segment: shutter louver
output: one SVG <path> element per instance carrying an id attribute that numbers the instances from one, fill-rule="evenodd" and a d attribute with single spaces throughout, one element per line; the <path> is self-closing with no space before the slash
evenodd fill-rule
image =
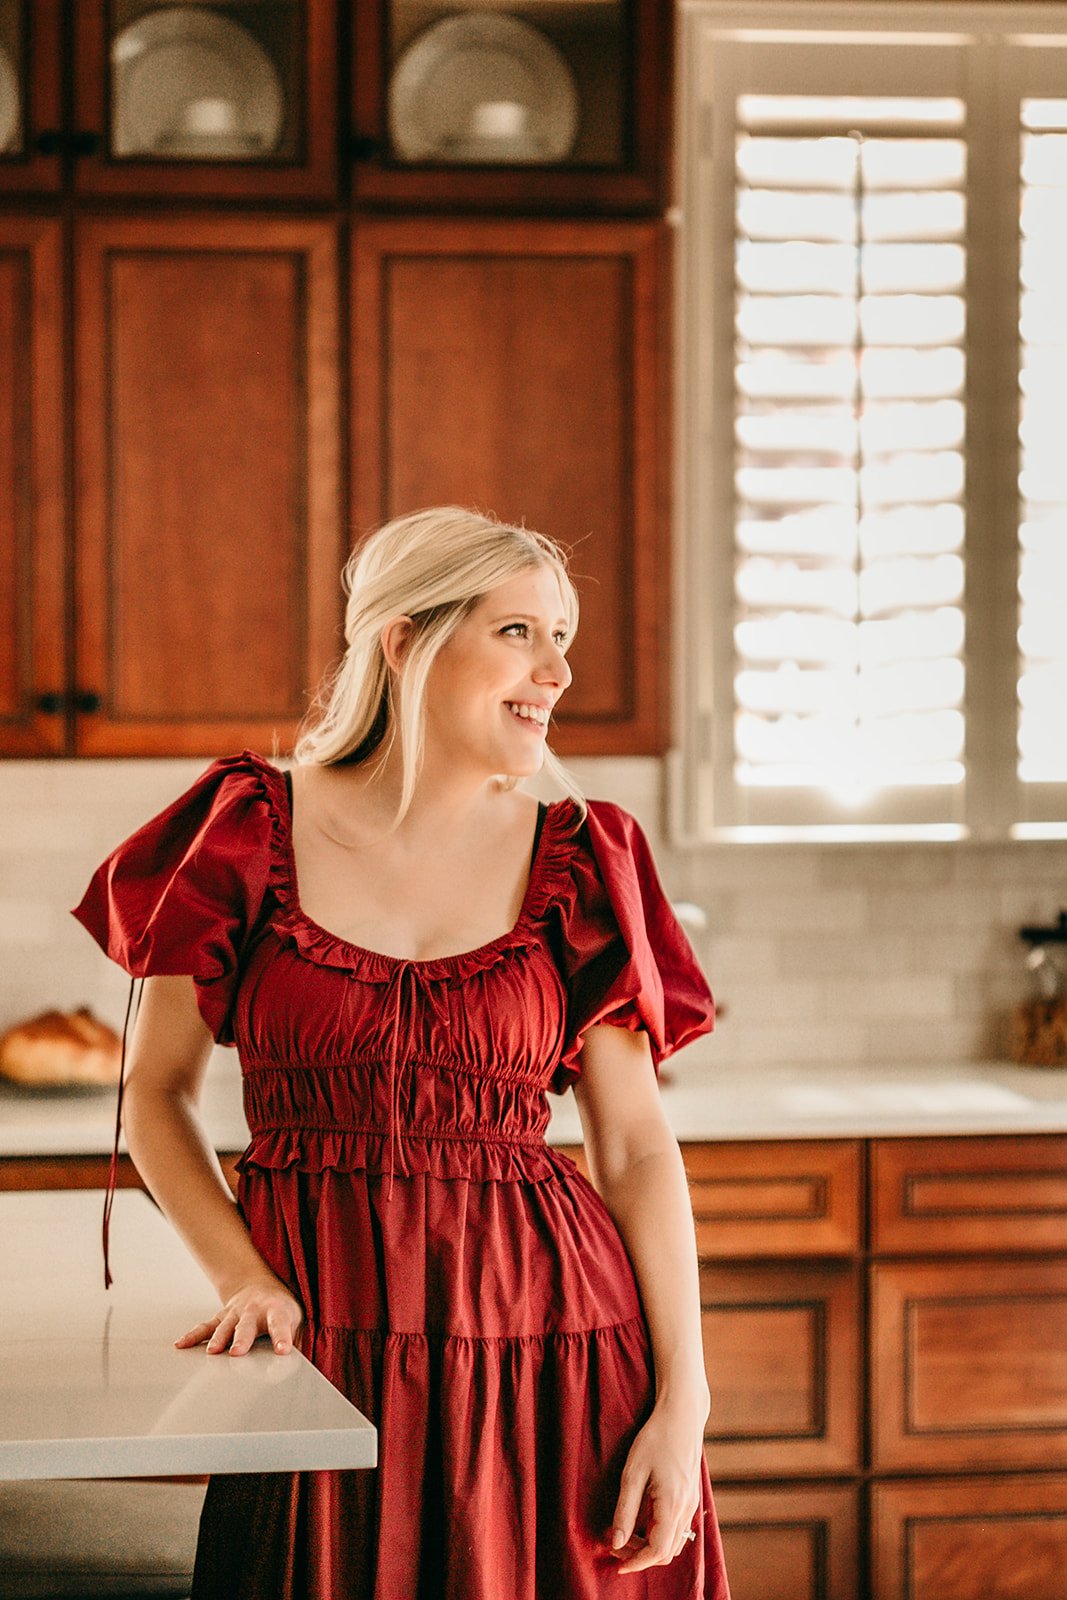
<path id="1" fill-rule="evenodd" d="M 959 102 L 741 95 L 735 151 L 735 778 L 740 785 L 814 787 L 856 800 L 887 787 L 962 783 L 965 299 L 965 145 L 958 136 Z"/>

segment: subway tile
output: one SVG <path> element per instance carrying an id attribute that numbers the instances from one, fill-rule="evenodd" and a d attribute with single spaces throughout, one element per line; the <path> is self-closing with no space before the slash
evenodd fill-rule
<path id="1" fill-rule="evenodd" d="M 814 933 L 802 936 L 789 931 L 778 942 L 779 969 L 783 976 L 801 978 L 831 978 L 852 974 L 861 975 L 900 972 L 907 968 L 910 943 L 909 936 L 903 933 L 888 933 L 872 930 L 858 934 Z"/>
<path id="2" fill-rule="evenodd" d="M 725 1020 L 736 1023 L 740 1027 L 755 1021 L 822 1022 L 827 1016 L 823 986 L 817 983 L 786 980 L 752 981 L 731 986 L 724 983 L 720 974 L 715 991 L 725 1010 Z"/>
<path id="3" fill-rule="evenodd" d="M 795 1063 L 816 1062 L 821 1065 L 860 1062 L 867 1060 L 868 1031 L 865 1025 L 845 1023 L 773 1024 L 739 1024 L 732 1029 L 728 1017 L 720 1029 L 718 1062 L 721 1070 L 733 1064 L 774 1064 L 785 1066 Z"/>
<path id="4" fill-rule="evenodd" d="M 832 932 L 864 932 L 868 925 L 868 895 L 859 889 L 831 889 L 811 893 L 766 891 L 757 895 L 738 896 L 734 911 L 734 928 L 741 933 Z"/>
<path id="5" fill-rule="evenodd" d="M 912 975 L 903 977 L 857 978 L 851 981 L 831 980 L 826 983 L 827 1016 L 848 1021 L 928 1018 L 936 1021 L 953 1019 L 956 1014 L 955 1004 L 956 992 L 953 980 L 947 977 Z"/>

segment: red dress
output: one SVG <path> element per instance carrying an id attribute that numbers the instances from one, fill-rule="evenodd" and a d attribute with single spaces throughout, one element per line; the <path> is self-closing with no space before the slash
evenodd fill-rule
<path id="1" fill-rule="evenodd" d="M 650 1338 L 630 1257 L 606 1205 L 571 1160 L 545 1142 L 550 1090 L 562 1094 L 577 1077 L 583 1032 L 601 1020 L 648 1032 L 655 1064 L 713 1025 L 713 1001 L 690 944 L 664 895 L 644 833 L 617 804 L 593 800 L 577 834 L 569 798 L 545 809 L 522 911 L 512 931 L 465 953 L 420 962 L 376 953 L 334 936 L 305 916 L 297 894 L 285 774 L 248 750 L 214 762 L 186 792 L 122 844 L 99 867 L 74 915 L 129 974 L 193 974 L 200 1008 L 217 1042 L 238 1046 L 251 1142 L 239 1160 L 239 1208 L 258 1250 L 305 1307 L 302 1351 L 379 1429 L 376 1469 L 213 1476 L 201 1522 L 192 1600 L 626 1600 L 730 1600 L 706 1462 L 696 1536 L 672 1562 L 621 1576 L 606 1546 L 627 1451 L 655 1402 Z"/>

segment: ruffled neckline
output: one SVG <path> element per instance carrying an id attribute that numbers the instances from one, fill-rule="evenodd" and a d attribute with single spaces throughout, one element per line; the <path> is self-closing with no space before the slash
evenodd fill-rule
<path id="1" fill-rule="evenodd" d="M 365 948 L 332 932 L 311 918 L 301 906 L 292 835 L 292 818 L 284 771 L 254 751 L 246 750 L 233 761 L 250 763 L 264 784 L 271 815 L 271 887 L 279 908 L 271 922 L 278 932 L 287 936 L 303 956 L 315 963 L 360 973 L 371 982 L 391 983 L 402 969 L 413 969 L 424 978 L 456 981 L 492 966 L 516 951 L 541 943 L 537 929 L 567 867 L 574 840 L 564 829 L 576 809 L 570 797 L 548 802 L 521 909 L 512 929 L 470 950 L 428 959 L 403 958 Z"/>

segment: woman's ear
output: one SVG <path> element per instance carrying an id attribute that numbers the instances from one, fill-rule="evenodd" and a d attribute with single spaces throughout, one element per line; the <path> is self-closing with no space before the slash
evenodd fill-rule
<path id="1" fill-rule="evenodd" d="M 383 628 L 380 636 L 384 658 L 389 669 L 395 673 L 399 670 L 410 642 L 410 635 L 414 620 L 405 614 L 390 620 Z"/>

